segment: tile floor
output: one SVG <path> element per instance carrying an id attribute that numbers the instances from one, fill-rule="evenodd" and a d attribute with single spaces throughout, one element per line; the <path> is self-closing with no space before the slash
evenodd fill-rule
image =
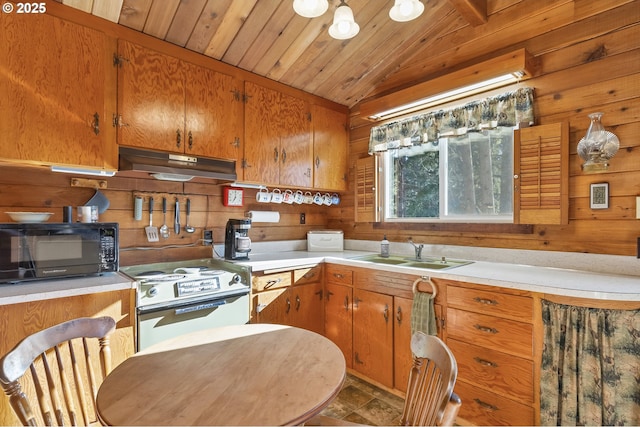
<path id="1" fill-rule="evenodd" d="M 349 374 L 342 389 L 336 399 L 320 414 L 360 424 L 379 426 L 399 425 L 399 421 L 402 414 L 404 399 L 391 393 L 376 387 L 354 376 Z"/>

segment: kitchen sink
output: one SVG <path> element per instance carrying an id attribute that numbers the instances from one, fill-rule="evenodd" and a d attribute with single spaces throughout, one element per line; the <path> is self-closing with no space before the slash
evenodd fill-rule
<path id="1" fill-rule="evenodd" d="M 380 264 L 395 265 L 418 268 L 431 269 L 437 269 L 437 270 L 453 268 L 473 263 L 473 261 L 450 259 L 443 258 L 439 260 L 435 258 L 427 258 L 418 260 L 414 258 L 397 256 L 383 257 L 379 255 L 368 255 L 355 258 L 356 260 Z"/>
<path id="2" fill-rule="evenodd" d="M 379 255 L 369 255 L 361 257 L 355 258 L 355 259 L 363 261 L 385 264 L 396 265 L 403 264 L 408 262 L 407 258 L 401 257 L 383 257 Z"/>

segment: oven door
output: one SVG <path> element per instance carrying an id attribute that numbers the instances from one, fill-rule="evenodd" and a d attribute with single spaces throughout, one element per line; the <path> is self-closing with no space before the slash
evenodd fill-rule
<path id="1" fill-rule="evenodd" d="M 161 308 L 146 309 L 138 306 L 138 351 L 142 350 L 161 341 L 195 331 L 224 326 L 244 324 L 249 322 L 250 302 L 249 293 L 221 298 L 213 298 Z"/>

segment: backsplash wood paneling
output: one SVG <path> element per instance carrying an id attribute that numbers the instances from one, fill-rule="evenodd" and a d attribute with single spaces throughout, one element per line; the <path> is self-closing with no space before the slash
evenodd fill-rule
<path id="1" fill-rule="evenodd" d="M 100 191 L 110 200 L 110 208 L 99 217 L 101 222 L 118 222 L 120 226 L 121 265 L 125 265 L 207 257 L 211 256 L 211 248 L 202 246 L 201 241 L 203 229 L 214 230 L 214 244 L 224 243 L 224 228 L 229 218 L 243 218 L 246 211 L 253 210 L 279 211 L 281 215 L 279 223 L 254 223 L 248 235 L 254 242 L 305 239 L 307 231 L 326 228 L 328 211 L 337 207 L 310 205 L 264 204 L 255 201 L 256 190 L 245 189 L 245 206 L 236 208 L 224 207 L 221 199 L 223 183 L 213 183 L 205 181 L 182 183 L 166 182 L 150 179 L 117 177 L 99 179 L 107 181 L 107 188 Z M 70 186 L 73 175 L 54 173 L 45 168 L 11 166 L 0 166 L 0 222 L 11 222 L 6 211 L 32 211 L 53 212 L 49 222 L 62 222 L 62 206 L 74 206 L 74 220 L 76 214 L 75 207 L 86 203 L 93 196 L 95 189 Z M 149 225 L 148 200 L 151 195 L 155 200 L 153 225 L 159 227 L 163 224 L 162 201 L 163 195 L 168 198 L 167 223 L 171 232 L 171 236 L 156 243 L 148 243 L 144 227 Z M 176 196 L 180 201 L 182 231 L 178 236 L 173 233 L 174 204 Z M 134 195 L 141 195 L 144 199 L 142 221 L 136 221 L 133 216 Z M 186 215 L 186 197 L 191 199 L 191 210 L 190 225 L 197 227 L 193 234 L 185 233 Z M 306 225 L 299 224 L 299 215 L 303 211 L 306 215 Z"/>

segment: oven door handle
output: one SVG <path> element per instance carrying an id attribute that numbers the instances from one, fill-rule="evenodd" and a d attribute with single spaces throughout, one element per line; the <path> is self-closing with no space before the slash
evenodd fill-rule
<path id="1" fill-rule="evenodd" d="M 180 308 L 175 309 L 175 315 L 179 315 L 193 312 L 198 311 L 214 308 L 223 305 L 227 303 L 225 299 L 212 302 L 204 303 L 186 307 Z"/>

